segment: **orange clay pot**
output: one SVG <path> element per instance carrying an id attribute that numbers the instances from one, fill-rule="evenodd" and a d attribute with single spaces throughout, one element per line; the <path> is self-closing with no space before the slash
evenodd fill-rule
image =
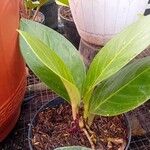
<path id="1" fill-rule="evenodd" d="M 0 7 L 1 5 L 0 14 L 0 142 L 5 138 L 14 127 L 16 123 L 20 113 L 21 104 L 22 102 L 26 84 L 25 65 L 22 57 L 19 50 L 18 38 L 18 34 L 16 30 L 19 26 L 19 7 L 20 0 L 0 0 Z"/>

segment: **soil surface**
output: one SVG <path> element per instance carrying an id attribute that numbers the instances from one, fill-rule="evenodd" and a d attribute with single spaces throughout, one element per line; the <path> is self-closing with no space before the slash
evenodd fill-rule
<path id="1" fill-rule="evenodd" d="M 69 105 L 65 103 L 56 108 L 48 108 L 43 111 L 39 113 L 36 119 L 36 126 L 32 129 L 33 133 L 32 144 L 33 144 L 35 149 L 40 150 L 53 150 L 56 148 L 66 146 L 83 146 L 90 147 L 89 141 L 88 141 L 86 136 L 85 135 L 80 129 L 78 130 L 72 130 L 72 118 L 71 109 L 70 105 Z M 102 117 L 96 116 L 93 123 L 91 127 L 91 129 L 96 135 L 96 149 L 99 150 L 122 150 L 125 148 L 127 136 L 127 130 L 125 126 L 123 116 L 115 117 Z"/>
<path id="2" fill-rule="evenodd" d="M 60 10 L 60 14 L 66 19 L 71 20 L 69 21 L 73 21 L 73 19 L 70 8 L 68 7 L 62 7 Z"/>

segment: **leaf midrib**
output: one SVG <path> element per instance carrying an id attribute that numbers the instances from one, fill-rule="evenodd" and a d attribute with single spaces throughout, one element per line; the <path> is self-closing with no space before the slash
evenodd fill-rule
<path id="1" fill-rule="evenodd" d="M 94 84 L 93 82 L 92 86 L 90 86 L 90 89 L 94 88 L 97 84 L 98 80 L 103 73 L 110 65 L 111 64 L 113 63 L 115 58 L 119 55 L 120 55 L 121 52 L 127 47 L 128 47 L 131 42 L 138 36 L 143 32 L 140 32 L 140 33 L 133 37 L 126 45 L 127 46 L 125 46 L 121 49 L 119 53 L 117 53 L 114 57 L 108 64 L 105 68 L 103 71 L 102 69 L 102 71 L 98 77 L 97 78 L 95 82 L 94 80 Z M 131 58 L 129 59 L 131 60 L 137 55 L 139 54 L 137 54 Z M 101 82 L 101 81 L 100 80 L 100 82 Z M 88 91 L 89 91 L 89 90 L 88 89 Z"/>
<path id="2" fill-rule="evenodd" d="M 20 33 L 24 37 L 24 39 L 28 45 L 31 49 L 34 54 L 36 55 L 38 58 L 46 67 L 49 68 L 53 73 L 55 73 L 56 75 L 59 76 L 62 80 L 64 80 L 76 88 L 75 84 L 72 83 L 57 73 L 57 72 L 53 71 L 51 68 L 49 68 L 49 66 L 42 61 L 43 60 L 38 57 L 38 55 L 34 52 L 33 48 L 30 45 L 27 40 L 25 39 L 24 35 L 22 33 Z M 74 81 L 71 81 L 74 82 Z M 61 59 L 61 58 L 60 59 Z M 72 80 L 73 80 L 73 79 Z"/>
<path id="3" fill-rule="evenodd" d="M 118 89 L 120 90 L 118 90 L 105 99 L 104 101 L 99 104 L 98 105 L 95 109 L 96 110 L 104 103 L 109 99 L 115 95 L 115 94 L 119 92 L 129 84 L 140 76 L 145 72 L 147 72 L 147 70 L 150 70 L 150 68 L 148 68 L 143 71 L 137 76 L 135 77 L 137 78 L 134 78 L 128 82 L 123 86 L 120 88 Z"/>

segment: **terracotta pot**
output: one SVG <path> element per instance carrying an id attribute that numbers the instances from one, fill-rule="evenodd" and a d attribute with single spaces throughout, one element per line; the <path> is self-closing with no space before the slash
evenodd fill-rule
<path id="1" fill-rule="evenodd" d="M 19 11 L 20 3 L 19 5 L 20 0 L 4 0 L 6 1 L 1 0 L 0 3 L 1 8 L 0 11 L 0 51 L 1 49 L 0 56 L 0 70 L 1 68 L 0 75 L 0 142 L 6 137 L 13 128 L 14 127 L 16 123 L 20 113 L 20 109 L 25 90 L 26 81 L 25 70 L 25 65 L 22 57 L 19 50 L 18 38 L 18 34 L 16 30 L 19 26 Z"/>
<path id="2" fill-rule="evenodd" d="M 116 34 L 122 30 L 124 28 L 132 23 L 137 20 L 138 16 L 138 14 L 143 14 L 147 5 L 148 1 L 149 0 L 91 0 L 87 2 L 87 0 L 69 0 L 71 11 L 78 31 L 82 39 L 92 44 L 99 45 L 103 45 L 109 40 Z"/>

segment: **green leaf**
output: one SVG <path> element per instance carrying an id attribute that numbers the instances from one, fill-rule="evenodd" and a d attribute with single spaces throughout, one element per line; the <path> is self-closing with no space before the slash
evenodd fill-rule
<path id="1" fill-rule="evenodd" d="M 39 1 L 25 0 L 24 1 L 24 3 L 26 8 L 31 10 L 34 9 L 40 5 L 40 2 Z"/>
<path id="2" fill-rule="evenodd" d="M 105 116 L 112 116 L 121 114 L 125 112 L 127 112 L 139 106 L 149 99 L 150 99 L 150 57 L 149 57 L 138 60 L 131 64 L 125 67 L 116 74 L 112 76 L 112 77 L 98 85 L 94 91 L 90 102 L 90 113 Z"/>
<path id="3" fill-rule="evenodd" d="M 82 87 L 86 77 L 86 71 L 85 66 L 81 57 L 79 53 L 73 45 L 66 39 L 61 35 L 55 31 L 39 23 L 29 20 L 22 19 L 21 22 L 20 26 L 21 30 L 28 32 L 33 35 L 40 39 L 43 42 L 49 47 L 55 51 L 59 57 L 63 60 L 65 64 L 69 69 L 70 70 L 76 85 L 80 92 L 81 94 L 82 92 Z M 27 48 L 28 46 L 25 42 L 26 46 Z"/>
<path id="4" fill-rule="evenodd" d="M 24 49 L 27 47 L 23 47 L 23 42 L 21 45 L 21 50 L 23 55 L 27 62 L 27 63 L 36 74 L 38 76 L 41 78 L 44 76 L 43 74 L 44 74 L 50 78 L 52 77 L 47 75 L 49 75 L 49 72 L 53 73 L 53 76 L 59 77 L 64 85 L 68 93 L 70 99 L 66 99 L 69 100 L 70 100 L 73 105 L 77 106 L 80 102 L 80 94 L 77 88 L 74 83 L 74 81 L 70 72 L 70 71 L 65 64 L 61 58 L 50 48 L 40 40 L 34 36 L 28 33 L 23 31 L 19 31 L 20 34 L 30 48 L 31 49 Z M 38 62 L 36 65 L 35 61 L 36 62 L 35 60 L 39 61 L 44 67 L 39 69 Z M 45 83 L 51 88 L 53 84 L 52 84 L 47 81 Z M 56 87 L 56 86 L 51 90 L 56 90 L 57 93 L 60 87 Z M 48 73 L 43 69 L 47 68 L 48 69 Z M 32 57 L 30 56 L 27 55 L 32 55 Z M 45 81 L 45 78 L 42 80 Z M 59 95 L 62 93 L 58 93 Z M 40 76 L 41 74 L 42 74 L 42 76 Z M 53 81 L 55 79 L 54 77 Z"/>
<path id="5" fill-rule="evenodd" d="M 72 146 L 68 147 L 63 147 L 57 148 L 54 150 L 92 150 L 89 148 L 87 148 L 79 146 Z"/>
<path id="6" fill-rule="evenodd" d="M 20 44 L 21 50 L 26 61 L 28 65 L 35 74 L 39 76 L 38 77 L 50 87 L 54 91 L 59 95 L 65 99 L 68 100 L 69 98 L 68 94 L 61 79 L 56 75 L 47 67 L 40 61 L 39 60 L 36 56 L 31 49 L 21 37 L 20 38 Z"/>
<path id="7" fill-rule="evenodd" d="M 69 4 L 68 0 L 56 0 L 56 2 L 58 5 L 69 6 Z"/>
<path id="8" fill-rule="evenodd" d="M 94 89 L 94 87 L 104 80 L 108 78 L 114 74 L 122 68 L 128 63 L 136 56 L 141 53 L 144 49 L 148 47 L 150 43 L 150 27 L 149 29 L 150 23 L 150 16 L 144 16 L 139 18 L 139 20 L 128 27 L 119 34 L 116 36 L 105 45 L 96 56 L 90 66 L 89 70 L 87 74 L 87 77 L 85 85 L 85 92 L 84 90 L 85 95 L 89 92 Z"/>

